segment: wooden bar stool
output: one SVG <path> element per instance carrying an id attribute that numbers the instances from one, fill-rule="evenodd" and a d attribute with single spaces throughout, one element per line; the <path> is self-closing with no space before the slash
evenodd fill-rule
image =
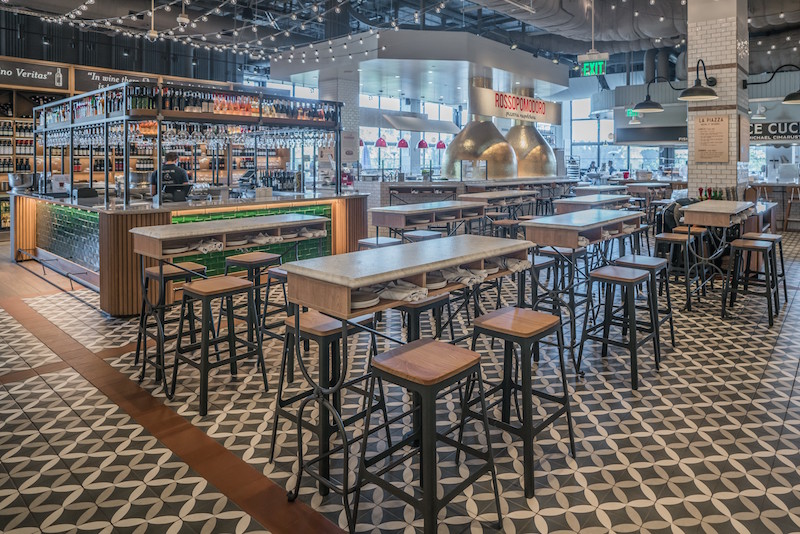
<path id="1" fill-rule="evenodd" d="M 403 238 L 411 242 L 416 242 L 442 238 L 442 233 L 440 232 L 428 230 L 416 230 L 412 231 L 403 233 Z"/>
<path id="2" fill-rule="evenodd" d="M 770 328 L 774 325 L 773 314 L 774 309 L 776 314 L 778 307 L 777 302 L 779 291 L 776 273 L 777 269 L 774 263 L 773 243 L 771 241 L 759 240 L 735 239 L 730 245 L 731 255 L 729 261 L 727 275 L 723 286 L 722 305 L 722 317 L 726 318 L 726 302 L 730 295 L 730 306 L 733 306 L 739 291 L 739 281 L 743 279 L 744 285 L 743 292 L 766 297 Z M 764 269 L 764 285 L 765 289 L 764 293 L 754 291 L 749 288 L 749 284 L 754 283 L 750 279 L 750 264 L 753 253 L 762 255 Z M 745 265 L 744 273 L 742 275 L 742 263 L 744 259 Z"/>
<path id="3" fill-rule="evenodd" d="M 282 257 L 278 254 L 256 251 L 226 257 L 225 276 L 229 274 L 230 270 L 238 268 L 246 270 L 246 278 L 254 284 L 255 296 L 255 301 L 257 309 L 262 315 L 262 306 L 266 307 L 269 300 L 269 292 L 262 299 L 262 290 L 261 279 L 263 271 L 273 266 L 282 264 Z M 221 301 L 221 308 L 219 321 L 221 322 L 223 316 L 226 312 L 224 308 L 226 300 Z M 279 339 L 281 337 L 267 329 L 266 334 Z M 242 309 L 246 305 L 237 305 L 234 309 Z M 246 319 L 246 316 L 237 316 L 233 316 L 238 319 Z M 252 342 L 252 331 L 249 338 Z"/>
<path id="4" fill-rule="evenodd" d="M 382 248 L 402 244 L 402 240 L 398 238 L 379 236 L 375 237 L 365 238 L 358 240 L 358 250 L 364 250 L 376 248 Z"/>
<path id="5" fill-rule="evenodd" d="M 650 280 L 648 290 L 648 298 L 652 301 L 648 304 L 653 307 L 659 329 L 668 320 L 670 329 L 671 345 L 675 346 L 674 326 L 669 283 L 668 260 L 661 258 L 633 254 L 624 256 L 615 260 L 614 264 L 618 266 L 644 270 L 650 272 Z M 658 297 L 660 293 L 660 288 L 664 288 L 666 295 L 666 308 L 660 308 L 658 304 Z M 660 348 L 660 332 L 655 332 L 659 337 L 658 342 Z M 643 310 L 643 305 L 637 308 Z"/>
<path id="6" fill-rule="evenodd" d="M 782 240 L 782 236 L 779 234 L 768 233 L 748 232 L 741 236 L 742 239 L 768 241 L 773 243 L 773 264 L 777 265 L 777 259 L 775 256 L 777 247 L 780 260 L 780 271 L 777 275 L 778 279 L 782 281 L 785 301 L 788 305 L 788 296 L 786 276 Z"/>
<path id="7" fill-rule="evenodd" d="M 494 311 L 475 319 L 471 349 L 475 350 L 478 337 L 482 335 L 503 339 L 504 343 L 503 377 L 500 384 L 488 389 L 486 397 L 501 393 L 501 420 L 490 419 L 496 426 L 521 438 L 523 443 L 523 484 L 526 498 L 534 497 L 534 438 L 562 415 L 566 415 L 572 457 L 576 456 L 568 388 L 564 360 L 564 339 L 559 316 L 527 309 L 508 307 Z M 563 394 L 557 396 L 532 387 L 533 362 L 539 359 L 539 341 L 556 333 Z M 559 408 L 550 414 L 540 424 L 534 424 L 533 396 L 559 404 Z M 517 391 L 522 393 L 522 416 L 517 403 L 518 426 L 510 424 L 511 396 L 517 402 Z M 520 366 L 516 364 L 515 344 L 521 349 Z M 497 404 L 492 402 L 490 408 Z"/>
<path id="8" fill-rule="evenodd" d="M 420 399 L 421 426 L 398 443 L 388 447 L 371 456 L 367 457 L 368 439 L 372 431 L 369 416 L 364 427 L 359 466 L 359 480 L 356 490 L 353 517 L 357 517 L 361 488 L 370 482 L 420 511 L 423 517 L 423 534 L 437 533 L 437 515 L 442 508 L 487 472 L 491 474 L 499 526 L 501 521 L 499 495 L 481 370 L 479 354 L 454 345 L 432 340 L 419 340 L 378 355 L 373 360 L 373 370 L 369 385 L 369 405 L 373 403 L 376 381 L 380 380 L 404 388 Z M 465 380 L 477 382 L 478 400 L 482 409 L 481 419 L 487 450 L 481 450 L 450 437 L 451 433 L 462 427 L 469 412 L 470 399 L 464 396 L 461 403 L 461 423 L 449 427 L 443 432 L 437 431 L 437 397 L 444 391 Z M 470 461 L 470 474 L 454 488 L 439 496 L 437 477 L 438 460 L 436 446 L 438 441 L 483 461 L 477 469 Z M 415 497 L 382 476 L 414 457 L 419 457 L 421 500 Z M 396 459 L 392 456 L 407 447 L 412 449 Z M 374 473 L 369 469 L 380 464 Z"/>
<path id="9" fill-rule="evenodd" d="M 516 238 L 518 233 L 520 221 L 513 219 L 504 219 L 500 220 L 492 221 L 492 234 L 501 234 L 496 237 L 512 238 Z"/>
<path id="10" fill-rule="evenodd" d="M 313 310 L 301 312 L 299 318 L 300 332 L 299 339 L 312 341 L 317 344 L 319 352 L 319 374 L 323 387 L 338 381 L 341 367 L 340 343 L 342 338 L 342 322 Z M 295 316 L 285 318 L 286 333 L 283 349 L 272 429 L 270 454 L 269 461 L 273 462 L 279 422 L 282 415 L 297 424 L 302 414 L 290 411 L 286 408 L 314 394 L 312 389 L 306 389 L 287 398 L 284 397 L 286 384 L 294 381 L 295 353 Z M 342 388 L 349 388 L 364 395 L 366 389 L 356 385 L 365 382 L 370 375 L 371 362 L 377 351 L 376 336 L 371 333 L 370 346 L 367 364 L 367 373 L 349 379 L 345 377 Z M 373 315 L 363 315 L 350 320 L 347 330 L 348 337 L 363 331 L 355 325 L 360 325 L 371 328 L 375 325 Z M 336 427 L 327 421 L 316 426 L 321 442 L 328 443 Z M 341 421 L 346 427 L 364 416 L 363 409 L 354 415 Z M 341 414 L 341 393 L 336 393 L 330 401 Z M 381 410 L 386 421 L 387 414 L 384 400 L 382 398 L 372 409 Z M 330 472 L 319 472 L 327 480 L 330 476 Z M 320 489 L 327 495 L 327 486 L 322 485 Z M 391 444 L 391 439 L 387 431 L 387 439 Z"/>
<path id="11" fill-rule="evenodd" d="M 175 339 L 175 335 L 167 335 L 163 329 L 166 325 L 175 323 L 178 319 L 165 319 L 166 311 L 176 304 L 166 305 L 167 284 L 171 282 L 180 281 L 187 283 L 197 276 L 206 276 L 206 267 L 198 263 L 192 262 L 185 262 L 176 264 L 164 264 L 160 269 L 158 265 L 145 268 L 143 292 L 145 296 L 150 289 L 150 283 L 155 282 L 158 287 L 158 301 L 149 311 L 147 299 L 143 298 L 139 321 L 135 359 L 135 364 L 139 364 L 140 354 L 142 358 L 142 365 L 139 380 L 140 384 L 144 378 L 148 361 L 152 364 L 156 371 L 156 382 L 162 381 L 166 393 L 170 393 L 166 387 L 166 379 L 164 373 L 164 346 L 166 342 Z M 157 343 L 155 359 L 151 359 L 147 352 L 147 339 L 154 339 Z M 155 321 L 151 321 L 147 318 L 153 313 L 157 314 L 161 327 Z M 156 327 L 156 334 L 149 333 L 150 327 Z M 193 329 L 191 333 L 193 342 L 195 334 Z"/>
<path id="12" fill-rule="evenodd" d="M 690 251 L 690 243 L 694 243 L 696 239 L 695 235 L 671 233 L 660 233 L 655 236 L 655 255 L 668 260 L 669 275 L 675 274 L 676 280 L 681 273 L 684 278 L 684 284 L 686 296 L 686 309 L 691 312 L 691 284 L 694 279 L 690 277 L 692 262 L 692 257 Z M 676 251 L 682 260 L 682 267 L 678 269 L 673 266 L 673 261 Z"/>
<path id="13" fill-rule="evenodd" d="M 259 318 L 255 300 L 255 287 L 253 282 L 236 277 L 216 277 L 187 283 L 183 288 L 183 294 L 175 354 L 172 382 L 172 389 L 174 393 L 177 380 L 180 362 L 186 363 L 198 369 L 200 373 L 199 414 L 204 417 L 207 413 L 208 395 L 208 379 L 211 369 L 228 364 L 232 375 L 237 375 L 237 361 L 252 356 L 256 356 L 257 364 L 260 368 L 266 392 L 268 387 L 262 352 L 262 337 L 258 331 Z M 235 330 L 233 298 L 242 294 L 247 294 L 247 339 L 240 338 Z M 196 301 L 201 303 L 201 341 L 183 345 L 183 330 L 186 320 L 190 322 L 190 329 L 194 330 L 194 314 L 187 313 L 194 305 Z M 217 299 L 227 300 L 226 310 L 227 330 L 225 336 L 215 332 L 213 320 L 212 302 Z M 223 351 L 218 348 L 219 344 L 227 342 L 227 357 L 222 359 Z M 196 350 L 200 350 L 200 359 L 195 359 L 193 355 Z M 214 363 L 209 360 L 212 355 L 218 357 Z"/>
<path id="14" fill-rule="evenodd" d="M 789 222 L 800 222 L 800 218 L 790 218 L 792 206 L 795 201 L 800 201 L 800 186 L 787 186 L 789 191 L 789 198 L 786 203 L 786 209 L 783 224 L 783 231 L 786 232 Z"/>
<path id="15" fill-rule="evenodd" d="M 655 362 L 657 371 L 659 367 L 658 325 L 655 315 L 655 307 L 651 298 L 648 302 L 649 318 L 646 335 L 640 338 L 636 335 L 640 325 L 636 319 L 636 307 L 635 303 L 636 287 L 650 278 L 650 272 L 639 269 L 608 265 L 590 272 L 588 293 L 592 295 L 592 284 L 597 283 L 605 287 L 605 298 L 603 318 L 589 326 L 589 316 L 598 317 L 593 312 L 591 300 L 587 301 L 578 359 L 580 365 L 585 343 L 589 340 L 602 342 L 602 357 L 606 358 L 609 345 L 627 348 L 630 354 L 632 389 L 638 389 L 638 348 L 652 339 L 654 346 Z M 623 317 L 614 316 L 614 296 L 617 286 L 622 290 L 623 306 Z M 628 341 L 612 339 L 609 334 L 611 326 L 622 327 L 622 338 L 628 333 Z M 602 330 L 602 335 L 594 335 L 597 330 Z"/>
<path id="16" fill-rule="evenodd" d="M 410 342 L 421 338 L 420 321 L 421 315 L 430 310 L 435 323 L 434 334 L 433 338 L 441 338 L 442 334 L 444 309 L 447 307 L 450 338 L 452 340 L 455 338 L 454 333 L 454 328 L 452 322 L 452 312 L 449 293 L 445 293 L 440 295 L 428 297 L 415 302 L 408 302 L 396 308 L 399 311 L 407 315 L 407 341 Z"/>

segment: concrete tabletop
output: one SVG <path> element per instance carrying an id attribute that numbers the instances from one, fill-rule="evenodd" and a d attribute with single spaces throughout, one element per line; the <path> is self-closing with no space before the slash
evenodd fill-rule
<path id="1" fill-rule="evenodd" d="M 625 201 L 632 197 L 629 195 L 603 194 L 594 194 L 590 195 L 579 196 L 568 198 L 557 199 L 552 202 L 555 204 L 587 204 L 591 205 L 602 204 L 608 204 Z"/>
<path id="2" fill-rule="evenodd" d="M 289 273 L 354 289 L 394 280 L 490 258 L 527 250 L 534 245 L 530 241 L 463 234 L 450 237 L 343 254 L 285 263 L 282 267 Z"/>
<path id="3" fill-rule="evenodd" d="M 372 213 L 390 213 L 410 215 L 446 210 L 478 208 L 484 207 L 485 203 L 479 202 L 449 201 L 441 201 L 437 202 L 432 202 L 400 205 L 371 208 L 368 211 Z"/>
<path id="4" fill-rule="evenodd" d="M 684 212 L 706 213 L 717 214 L 725 214 L 734 215 L 754 206 L 752 202 L 731 201 L 719 200 L 707 200 L 688 205 L 681 208 Z"/>
<path id="5" fill-rule="evenodd" d="M 539 193 L 533 190 L 499 190 L 495 191 L 489 191 L 477 193 L 467 193 L 459 195 L 458 198 L 465 201 L 487 201 L 498 200 L 507 198 L 530 197 L 534 197 Z"/>
<path id="6" fill-rule="evenodd" d="M 129 233 L 163 241 L 194 238 L 229 233 L 234 233 L 266 230 L 284 227 L 296 227 L 327 222 L 329 218 L 300 214 L 275 215 L 206 221 L 187 223 L 132 228 Z"/>
<path id="7" fill-rule="evenodd" d="M 599 209 L 589 209 L 565 214 L 543 217 L 521 223 L 521 226 L 539 227 L 552 229 L 573 230 L 583 231 L 604 226 L 608 224 L 630 220 L 639 217 L 645 216 L 643 212 Z"/>

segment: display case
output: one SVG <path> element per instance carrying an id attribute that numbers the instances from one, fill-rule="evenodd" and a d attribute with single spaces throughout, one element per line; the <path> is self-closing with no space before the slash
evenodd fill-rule
<path id="1" fill-rule="evenodd" d="M 108 203 L 116 183 L 120 181 L 122 201 L 127 205 L 132 200 L 130 183 L 141 183 L 141 173 L 155 173 L 160 192 L 162 180 L 159 162 L 168 151 L 178 152 L 181 166 L 191 175 L 191 181 L 230 186 L 246 182 L 248 187 L 271 187 L 276 191 L 304 192 L 305 176 L 289 166 L 291 149 L 297 146 L 334 149 L 336 169 L 341 161 L 341 103 L 275 96 L 265 92 L 245 92 L 163 84 L 123 83 L 35 108 L 32 147 L 36 152 L 35 169 L 45 177 L 40 183 L 40 192 L 52 195 L 75 195 L 74 190 L 88 187 L 94 189 L 98 177 L 102 177 L 104 200 Z"/>

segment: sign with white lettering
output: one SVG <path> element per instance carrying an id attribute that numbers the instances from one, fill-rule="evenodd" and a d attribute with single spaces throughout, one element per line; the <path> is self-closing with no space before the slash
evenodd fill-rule
<path id="1" fill-rule="evenodd" d="M 68 90 L 69 86 L 69 69 L 66 67 L 61 67 L 49 65 L 43 65 L 5 60 L 0 60 L 0 85 L 11 85 L 42 88 Z"/>
<path id="2" fill-rule="evenodd" d="M 751 123 L 749 128 L 750 138 L 751 141 L 793 141 L 800 140 L 800 122 L 796 121 L 794 122 L 766 122 Z"/>
<path id="3" fill-rule="evenodd" d="M 98 70 L 75 68 L 75 90 L 78 92 L 84 92 L 91 91 L 126 82 L 149 82 L 154 83 L 158 81 L 157 76 L 139 75 L 135 75 Z"/>
<path id="4" fill-rule="evenodd" d="M 598 60 L 596 61 L 591 61 L 585 62 L 580 65 L 580 69 L 581 77 L 587 77 L 604 75 L 606 71 L 606 60 Z"/>
<path id="5" fill-rule="evenodd" d="M 547 102 L 536 98 L 500 92 L 485 88 L 471 87 L 469 93 L 470 114 L 505 118 L 533 122 L 543 122 L 557 125 L 561 124 L 561 103 Z"/>
<path id="6" fill-rule="evenodd" d="M 729 116 L 725 115 L 713 115 L 707 116 L 694 117 L 695 161 L 697 163 L 728 163 L 730 159 L 729 149 L 730 143 Z"/>

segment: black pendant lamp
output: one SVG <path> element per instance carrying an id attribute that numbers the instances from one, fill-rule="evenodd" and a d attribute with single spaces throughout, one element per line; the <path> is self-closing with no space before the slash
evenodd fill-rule
<path id="1" fill-rule="evenodd" d="M 716 85 L 716 78 L 707 76 L 705 64 L 702 59 L 698 59 L 696 70 L 696 79 L 693 86 L 682 91 L 677 100 L 692 102 L 715 100 L 719 98 L 712 87 Z M 699 74 L 701 63 L 703 67 L 703 74 L 706 81 L 706 86 L 702 85 Z"/>
<path id="2" fill-rule="evenodd" d="M 782 102 L 783 104 L 800 105 L 800 90 L 794 92 L 787 95 Z"/>
<path id="3" fill-rule="evenodd" d="M 633 107 L 633 111 L 640 113 L 654 113 L 663 112 L 664 110 L 663 106 L 659 103 L 651 99 L 649 90 L 651 84 L 657 81 L 666 81 L 673 90 L 680 90 L 679 88 L 673 87 L 669 79 L 663 76 L 656 76 L 647 83 L 646 93 L 646 97 L 644 101 L 637 104 Z"/>

